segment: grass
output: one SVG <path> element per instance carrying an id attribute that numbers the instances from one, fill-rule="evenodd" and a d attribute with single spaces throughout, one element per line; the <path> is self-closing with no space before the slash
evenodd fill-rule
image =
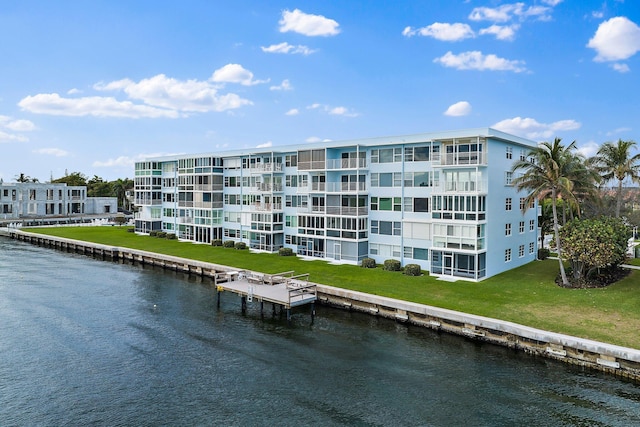
<path id="1" fill-rule="evenodd" d="M 298 274 L 309 273 L 313 282 L 495 318 L 554 332 L 640 349 L 640 288 L 640 271 L 633 271 L 624 279 L 605 288 L 595 289 L 566 289 L 555 285 L 554 279 L 558 271 L 557 260 L 536 261 L 477 283 L 440 281 L 427 275 L 416 277 L 405 276 L 401 273 L 384 271 L 380 268 L 368 269 L 350 265 L 331 265 L 324 261 L 305 261 L 295 257 L 283 257 L 276 254 L 255 253 L 227 248 L 161 239 L 127 232 L 125 227 L 59 227 L 24 230 L 50 235 L 150 251 L 268 273 L 275 273 L 292 270 Z"/>

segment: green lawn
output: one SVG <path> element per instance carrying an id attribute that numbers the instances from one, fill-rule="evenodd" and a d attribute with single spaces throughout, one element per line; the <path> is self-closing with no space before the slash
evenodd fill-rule
<path id="1" fill-rule="evenodd" d="M 274 273 L 293 270 L 298 274 L 310 273 L 310 280 L 319 283 L 510 321 L 542 329 L 639 349 L 640 347 L 640 271 L 634 271 L 625 279 L 606 288 L 578 290 L 560 288 L 553 282 L 558 270 L 557 260 L 537 261 L 478 283 L 439 281 L 427 275 L 420 277 L 409 277 L 397 272 L 389 272 L 379 269 L 366 269 L 349 265 L 331 265 L 324 261 L 304 261 L 295 257 L 282 257 L 275 254 L 252 253 L 233 249 L 161 239 L 129 233 L 124 227 L 59 227 L 53 228 L 24 230 L 52 235 L 167 254 L 267 273 Z"/>

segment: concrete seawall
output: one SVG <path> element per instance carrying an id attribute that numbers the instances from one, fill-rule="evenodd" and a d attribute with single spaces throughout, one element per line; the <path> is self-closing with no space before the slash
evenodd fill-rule
<path id="1" fill-rule="evenodd" d="M 623 378 L 640 381 L 640 350 L 618 346 L 537 329 L 514 323 L 370 294 L 317 284 L 317 293 L 319 302 L 326 305 L 366 313 L 462 336 L 519 350 L 529 353 L 604 372 Z M 215 282 L 217 275 L 236 270 L 237 268 L 133 249 L 117 247 L 14 230 L 3 233 L 15 239 L 43 246 L 92 256 L 107 260 L 120 260 L 150 265 L 210 278 Z"/>

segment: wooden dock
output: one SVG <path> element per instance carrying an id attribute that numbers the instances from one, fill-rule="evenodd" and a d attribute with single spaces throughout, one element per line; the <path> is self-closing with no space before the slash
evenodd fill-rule
<path id="1" fill-rule="evenodd" d="M 291 320 L 291 308 L 311 304 L 311 311 L 312 319 L 315 314 L 315 308 L 314 304 L 317 299 L 317 285 L 308 282 L 308 274 L 294 275 L 292 271 L 270 275 L 261 273 L 242 271 L 232 271 L 216 277 L 216 285 L 219 305 L 222 292 L 227 291 L 240 295 L 242 299 L 242 309 L 245 313 L 247 302 L 260 302 L 262 312 L 264 301 L 272 304 L 280 306 L 287 311 L 287 320 Z"/>

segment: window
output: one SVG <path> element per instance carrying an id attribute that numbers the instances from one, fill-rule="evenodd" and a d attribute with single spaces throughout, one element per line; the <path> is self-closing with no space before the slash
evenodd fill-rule
<path id="1" fill-rule="evenodd" d="M 505 201 L 505 207 L 506 211 L 511 211 L 512 209 L 512 198 L 506 198 Z"/>
<path id="2" fill-rule="evenodd" d="M 371 150 L 371 163 L 384 163 L 401 162 L 403 158 L 401 148 L 390 148 L 388 149 L 379 149 Z"/>
<path id="3" fill-rule="evenodd" d="M 519 160 L 521 161 L 525 161 L 526 157 L 526 151 L 523 149 L 521 149 L 520 152 Z"/>
<path id="4" fill-rule="evenodd" d="M 524 233 L 525 229 L 525 223 L 524 221 L 520 221 L 519 224 L 519 232 L 520 234 Z"/>
<path id="5" fill-rule="evenodd" d="M 524 211 L 526 206 L 525 198 L 520 198 L 519 201 L 519 206 L 521 211 Z"/>
<path id="6" fill-rule="evenodd" d="M 512 147 L 507 146 L 506 149 L 506 158 L 508 159 L 512 159 Z"/>
<path id="7" fill-rule="evenodd" d="M 530 220 L 529 223 L 529 229 L 530 231 L 534 231 L 535 229 L 535 220 Z"/>
<path id="8" fill-rule="evenodd" d="M 534 242 L 530 242 L 529 245 L 529 254 L 533 254 L 535 249 L 535 247 Z"/>
<path id="9" fill-rule="evenodd" d="M 510 248 L 505 250 L 505 262 L 510 262 L 511 260 L 511 250 Z"/>
<path id="10" fill-rule="evenodd" d="M 385 221 L 371 220 L 371 234 L 389 235 L 393 235 L 397 236 L 401 235 L 401 222 L 394 221 L 394 222 L 389 221 Z"/>
<path id="11" fill-rule="evenodd" d="M 413 211 L 416 212 L 429 212 L 429 198 L 414 198 L 413 201 Z"/>
<path id="12" fill-rule="evenodd" d="M 520 245 L 518 251 L 518 255 L 520 258 L 524 257 L 525 253 L 525 245 Z"/>
<path id="13" fill-rule="evenodd" d="M 505 185 L 512 185 L 513 174 L 511 171 L 507 171 L 506 173 L 505 171 Z"/>
<path id="14" fill-rule="evenodd" d="M 295 155 L 286 155 L 285 158 L 285 166 L 288 167 L 296 167 L 297 165 L 297 155 L 293 154 Z"/>
<path id="15" fill-rule="evenodd" d="M 505 236 L 511 236 L 511 225 L 512 224 L 509 223 L 505 224 Z"/>
<path id="16" fill-rule="evenodd" d="M 428 260 L 428 249 L 422 248 L 406 247 L 406 245 L 403 249 L 403 253 L 405 258 L 408 258 L 422 260 Z"/>
<path id="17" fill-rule="evenodd" d="M 371 197 L 371 210 L 390 211 L 401 211 L 402 208 L 401 203 L 401 197 L 395 197 L 393 198 L 389 197 Z"/>

